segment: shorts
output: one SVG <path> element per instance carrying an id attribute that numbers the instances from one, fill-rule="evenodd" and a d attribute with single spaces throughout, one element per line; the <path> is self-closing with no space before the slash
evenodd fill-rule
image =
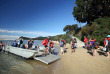
<path id="1" fill-rule="evenodd" d="M 2 50 L 3 49 L 0 49 L 0 53 Z"/>
<path id="2" fill-rule="evenodd" d="M 48 47 L 46 44 L 45 48 Z"/>
<path id="3" fill-rule="evenodd" d="M 94 45 L 89 47 L 91 47 L 91 49 L 95 50 L 96 49 Z"/>
<path id="4" fill-rule="evenodd" d="M 104 52 L 109 52 L 110 48 L 110 47 L 106 46 L 106 51 Z"/>

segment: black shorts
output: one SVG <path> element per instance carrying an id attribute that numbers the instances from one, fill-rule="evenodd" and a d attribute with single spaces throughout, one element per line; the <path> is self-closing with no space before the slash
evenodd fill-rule
<path id="1" fill-rule="evenodd" d="M 95 50 L 96 49 L 94 45 L 90 46 L 91 48 L 91 49 Z"/>
<path id="2" fill-rule="evenodd" d="M 2 50 L 3 49 L 0 49 L 0 53 Z"/>
<path id="3" fill-rule="evenodd" d="M 107 46 L 106 48 L 106 52 L 109 52 L 110 48 L 110 47 Z"/>
<path id="4" fill-rule="evenodd" d="M 45 48 L 48 47 L 46 44 Z"/>

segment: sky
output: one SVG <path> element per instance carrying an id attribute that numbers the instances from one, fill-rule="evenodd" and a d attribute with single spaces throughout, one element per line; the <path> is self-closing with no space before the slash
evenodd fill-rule
<path id="1" fill-rule="evenodd" d="M 0 0 L 0 39 L 13 39 L 17 38 L 21 36 L 31 37 L 46 36 L 53 36 L 61 34 L 64 34 L 63 29 L 66 25 L 79 24 L 74 18 L 72 14 L 73 10 L 73 8 L 75 5 L 75 0 Z M 85 25 L 84 23 L 83 25 Z"/>

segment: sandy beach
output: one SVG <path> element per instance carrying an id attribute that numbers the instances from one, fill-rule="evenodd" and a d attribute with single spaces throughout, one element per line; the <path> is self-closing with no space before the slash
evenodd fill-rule
<path id="1" fill-rule="evenodd" d="M 77 48 L 75 53 L 73 55 L 71 52 L 70 44 L 68 44 L 66 45 L 67 51 L 67 53 L 63 54 L 65 55 L 60 54 L 61 58 L 60 61 L 57 62 L 57 63 L 59 62 L 59 66 L 57 65 L 58 66 L 53 68 L 56 68 L 53 70 L 55 70 L 54 74 L 110 74 L 110 58 L 106 58 L 106 56 L 100 54 L 104 54 L 104 52 L 102 51 L 96 50 L 100 53 L 97 53 L 96 57 L 91 57 L 93 56 L 88 53 L 87 54 L 87 50 L 81 47 L 79 47 Z M 59 48 L 60 50 L 59 44 L 58 42 L 55 42 Z"/>

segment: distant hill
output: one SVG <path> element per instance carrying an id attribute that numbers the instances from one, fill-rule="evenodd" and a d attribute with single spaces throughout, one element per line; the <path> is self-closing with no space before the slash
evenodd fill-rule
<path id="1" fill-rule="evenodd" d="M 32 38 L 22 36 L 19 38 L 22 38 L 24 40 L 34 39 L 35 40 L 43 40 L 47 38 L 48 37 L 41 37 L 43 36 Z M 51 41 L 52 39 L 53 41 L 53 37 L 55 36 L 49 36 Z"/>
<path id="2" fill-rule="evenodd" d="M 22 38 L 24 40 L 29 40 L 30 38 L 29 37 L 25 37 L 21 36 L 20 38 Z"/>

